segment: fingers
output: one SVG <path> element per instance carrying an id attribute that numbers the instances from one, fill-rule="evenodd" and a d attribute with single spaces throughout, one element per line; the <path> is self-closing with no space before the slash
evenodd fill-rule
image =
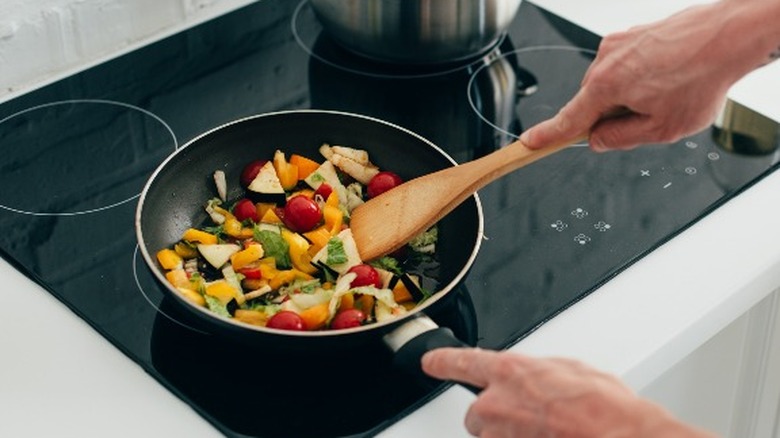
<path id="1" fill-rule="evenodd" d="M 571 100 L 553 117 L 534 126 L 522 133 L 520 139 L 529 149 L 538 149 L 579 139 L 589 133 L 592 127 L 609 108 L 599 106 L 589 94 L 589 88 L 581 88 L 575 97 Z"/>
<path id="2" fill-rule="evenodd" d="M 485 350 L 468 348 L 441 348 L 426 353 L 422 358 L 422 366 L 424 371 L 433 377 L 443 380 L 448 380 L 466 383 L 481 388 L 487 387 L 488 381 L 488 374 L 483 371 L 493 353 Z"/>
<path id="3" fill-rule="evenodd" d="M 647 141 L 652 138 L 652 129 L 650 129 L 650 123 L 647 117 L 640 114 L 633 113 L 626 115 L 602 120 L 595 125 L 590 132 L 589 143 L 592 150 L 596 152 L 605 152 L 611 150 L 625 150 L 632 149 Z"/>

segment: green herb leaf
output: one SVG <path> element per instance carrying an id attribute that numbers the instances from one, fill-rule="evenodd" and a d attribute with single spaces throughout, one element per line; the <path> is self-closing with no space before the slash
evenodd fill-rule
<path id="1" fill-rule="evenodd" d="M 342 240 L 336 237 L 332 237 L 327 244 L 327 253 L 326 264 L 331 266 L 336 265 L 342 264 L 348 261 L 348 257 L 344 248 Z"/>
<path id="2" fill-rule="evenodd" d="M 205 300 L 208 307 L 211 311 L 221 316 L 230 317 L 231 316 L 225 304 L 224 304 L 217 298 L 210 295 L 204 295 Z"/>
<path id="3" fill-rule="evenodd" d="M 398 260 L 392 257 L 388 256 L 383 256 L 368 263 L 376 268 L 380 268 L 393 273 L 400 276 L 403 272 L 400 267 Z"/>
<path id="4" fill-rule="evenodd" d="M 280 234 L 267 230 L 261 230 L 256 227 L 254 229 L 254 236 L 256 240 L 260 242 L 264 250 L 265 255 L 275 259 L 277 268 L 284 269 L 290 269 L 292 266 L 291 260 L 289 254 L 289 244 L 282 238 Z"/>

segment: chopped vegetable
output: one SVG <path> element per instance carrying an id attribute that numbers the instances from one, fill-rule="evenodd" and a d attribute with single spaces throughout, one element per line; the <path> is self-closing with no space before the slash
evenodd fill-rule
<path id="1" fill-rule="evenodd" d="M 219 198 L 223 201 L 227 201 L 227 186 L 225 173 L 221 170 L 216 170 L 213 175 Z"/>
<path id="2" fill-rule="evenodd" d="M 398 253 L 364 263 L 359 254 L 349 226 L 350 211 L 376 192 L 368 185 L 373 178 L 374 185 L 390 172 L 381 172 L 364 150 L 324 144 L 319 148 L 325 158 L 322 162 L 294 153 L 287 162 L 283 151 L 277 151 L 270 160 L 255 160 L 243 167 L 237 186 L 245 189 L 237 191 L 231 187 L 233 199 L 226 199 L 230 182 L 220 170 L 213 172 L 219 198 L 204 200 L 208 223 L 187 229 L 173 246 L 158 251 L 157 258 L 167 280 L 180 295 L 195 305 L 205 307 L 219 316 L 244 324 L 286 330 L 311 330 L 346 329 L 398 317 L 431 295 L 422 286 L 423 278 L 414 269 L 430 269 L 438 237 L 435 226 L 414 239 L 407 258 Z M 392 190 L 398 180 L 391 178 L 381 189 Z M 426 265 L 415 265 L 424 258 Z"/>

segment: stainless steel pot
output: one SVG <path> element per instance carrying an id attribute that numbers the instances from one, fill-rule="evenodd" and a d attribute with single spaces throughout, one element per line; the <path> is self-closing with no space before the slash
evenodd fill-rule
<path id="1" fill-rule="evenodd" d="M 521 0 L 308 0 L 327 33 L 342 46 L 361 55 L 379 60 L 397 63 L 428 64 L 457 61 L 478 55 L 496 43 L 501 37 L 517 13 Z"/>

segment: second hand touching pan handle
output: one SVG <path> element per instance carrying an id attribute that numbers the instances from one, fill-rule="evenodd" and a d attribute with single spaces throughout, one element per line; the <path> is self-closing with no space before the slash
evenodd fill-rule
<path id="1" fill-rule="evenodd" d="M 385 342 L 394 353 L 393 363 L 416 379 L 419 383 L 429 389 L 433 389 L 443 382 L 433 378 L 424 373 L 421 364 L 421 358 L 427 352 L 437 348 L 448 347 L 470 348 L 471 346 L 455 337 L 450 329 L 438 326 L 428 316 L 419 316 L 403 324 L 397 329 L 385 336 Z M 476 394 L 480 393 L 482 389 L 460 382 L 454 382 Z"/>

